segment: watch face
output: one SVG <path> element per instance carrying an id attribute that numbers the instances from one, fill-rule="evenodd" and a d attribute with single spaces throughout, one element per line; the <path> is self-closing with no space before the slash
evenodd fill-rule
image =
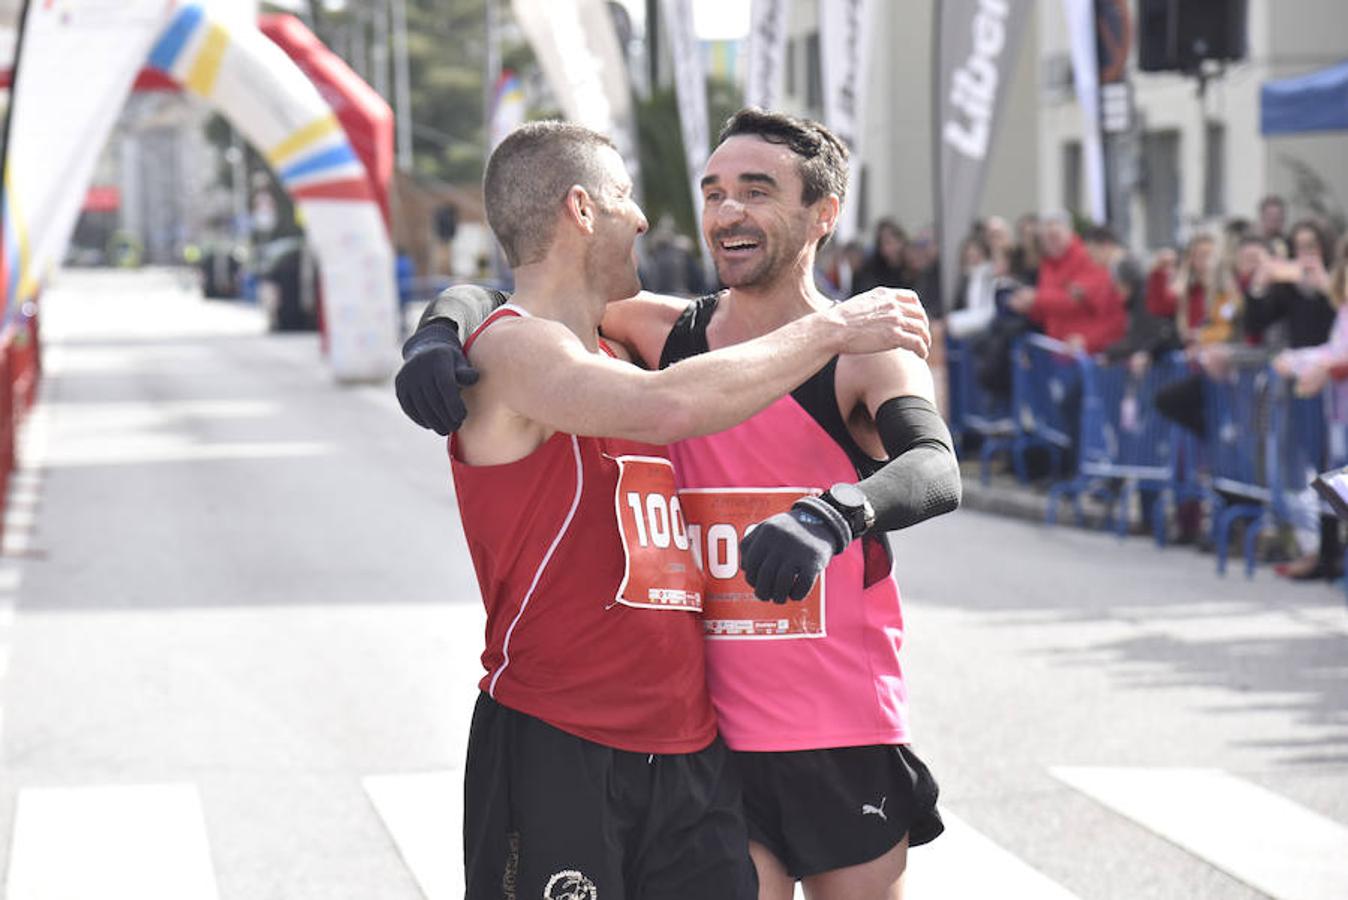
<path id="1" fill-rule="evenodd" d="M 865 505 L 866 499 L 864 495 L 854 484 L 840 483 L 831 487 L 828 493 L 841 505 L 855 509 L 860 509 Z"/>

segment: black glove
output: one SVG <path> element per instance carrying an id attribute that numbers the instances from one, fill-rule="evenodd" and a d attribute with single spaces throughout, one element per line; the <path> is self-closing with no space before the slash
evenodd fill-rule
<path id="1" fill-rule="evenodd" d="M 446 436 L 460 427 L 466 416 L 466 409 L 461 396 L 462 389 L 478 382 L 479 374 L 466 358 L 456 327 L 444 320 L 437 319 L 419 328 L 404 344 L 402 351 L 404 363 L 395 378 L 395 391 L 404 413 L 417 424 Z"/>
<path id="2" fill-rule="evenodd" d="M 796 502 L 789 511 L 775 515 L 761 522 L 747 534 L 740 544 L 741 566 L 758 599 L 784 604 L 788 598 L 799 601 L 807 595 L 834 555 L 843 551 L 852 539 L 851 531 L 841 513 L 813 496 Z"/>

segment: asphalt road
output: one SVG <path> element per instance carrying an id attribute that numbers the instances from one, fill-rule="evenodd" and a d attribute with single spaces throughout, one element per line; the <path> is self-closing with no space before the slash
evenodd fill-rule
<path id="1" fill-rule="evenodd" d="M 338 388 L 324 370 L 314 336 L 266 336 L 252 308 L 202 301 L 172 273 L 63 273 L 43 302 L 46 376 L 40 403 L 26 428 L 0 562 L 0 874 L 11 900 L 58 898 L 298 900 L 459 896 L 457 820 L 463 743 L 478 672 L 482 617 L 439 439 L 402 419 L 389 386 Z M 918 749 L 941 780 L 948 835 L 910 855 L 911 897 L 1252 898 L 1348 897 L 1348 605 L 1330 585 L 1286 586 L 1269 575 L 1216 577 L 1210 556 L 962 511 L 899 535 L 894 542 L 907 619 L 906 655 Z"/>

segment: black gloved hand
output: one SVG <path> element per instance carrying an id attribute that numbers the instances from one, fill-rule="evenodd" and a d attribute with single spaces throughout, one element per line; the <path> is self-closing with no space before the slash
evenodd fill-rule
<path id="1" fill-rule="evenodd" d="M 461 396 L 462 389 L 478 382 L 479 374 L 466 357 L 456 328 L 446 321 L 438 319 L 421 327 L 404 343 L 402 351 L 404 363 L 395 377 L 395 391 L 404 413 L 417 424 L 446 436 L 460 427 L 466 416 L 466 409 Z"/>
<path id="2" fill-rule="evenodd" d="M 789 511 L 775 515 L 761 522 L 747 534 L 740 544 L 741 566 L 758 599 L 784 604 L 788 598 L 799 601 L 806 596 L 833 556 L 845 549 L 852 539 L 851 532 L 842 514 L 814 496 L 796 502 Z"/>

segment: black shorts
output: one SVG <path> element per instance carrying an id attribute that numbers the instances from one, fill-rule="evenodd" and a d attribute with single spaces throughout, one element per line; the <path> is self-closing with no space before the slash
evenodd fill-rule
<path id="1" fill-rule="evenodd" d="M 739 781 L 731 755 L 719 738 L 707 749 L 692 754 L 650 755 L 613 749 L 583 739 L 501 705 L 483 694 L 476 704 L 470 734 L 465 779 L 465 863 L 467 900 L 606 900 L 619 897 L 628 900 L 756 900 L 757 878 L 749 854 Z"/>
<path id="2" fill-rule="evenodd" d="M 924 763 L 907 746 L 881 745 L 786 752 L 734 752 L 741 776 L 750 838 L 771 850 L 795 879 L 875 860 L 896 846 L 907 835 L 910 847 L 933 841 L 944 829 L 936 805 L 939 787 Z"/>

